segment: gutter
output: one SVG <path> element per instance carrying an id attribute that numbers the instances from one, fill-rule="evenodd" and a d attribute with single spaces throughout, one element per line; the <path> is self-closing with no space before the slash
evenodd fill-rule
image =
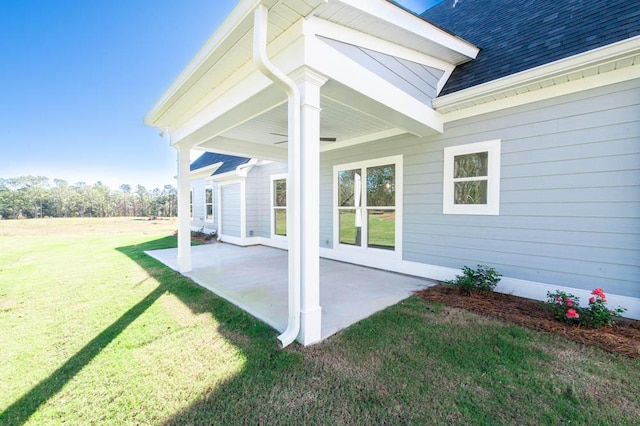
<path id="1" fill-rule="evenodd" d="M 257 159 L 251 159 L 249 162 L 238 166 L 237 167 L 235 171 L 236 172 L 238 176 L 243 177 L 247 177 L 247 176 L 249 172 L 258 161 Z"/>
<path id="2" fill-rule="evenodd" d="M 439 110 L 447 108 L 462 109 L 457 107 L 487 96 L 493 96 L 497 99 L 502 99 L 509 96 L 498 96 L 504 92 L 513 91 L 519 94 L 528 92 L 527 87 L 537 82 L 549 80 L 594 66 L 598 66 L 629 57 L 636 56 L 640 51 L 640 35 L 621 41 L 544 64 L 455 92 L 432 99 L 432 105 L 435 110 Z M 566 81 L 576 81 L 570 78 Z M 480 104 L 487 103 L 481 100 Z"/>
<path id="3" fill-rule="evenodd" d="M 294 171 L 300 171 L 300 160 L 299 156 L 301 132 L 300 118 L 301 98 L 298 88 L 294 81 L 269 61 L 266 50 L 267 44 L 268 8 L 261 2 L 255 9 L 254 16 L 253 60 L 262 73 L 286 92 L 288 100 L 288 134 L 290 142 L 288 146 L 288 168 L 291 173 L 287 186 L 287 198 L 289 207 L 300 201 L 300 175 Z M 286 330 L 278 337 L 282 348 L 286 347 L 296 339 L 300 330 L 300 296 L 301 292 L 300 283 L 300 218 L 293 214 L 287 214 L 287 226 L 289 242 L 288 259 L 289 268 L 288 283 L 288 322 Z"/>

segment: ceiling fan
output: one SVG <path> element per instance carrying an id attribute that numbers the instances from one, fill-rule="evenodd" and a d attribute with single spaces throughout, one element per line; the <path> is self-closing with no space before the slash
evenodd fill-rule
<path id="1" fill-rule="evenodd" d="M 337 138 L 333 137 L 320 137 L 320 141 L 323 142 L 330 142 L 332 143 L 337 141 Z M 288 137 L 288 136 L 284 134 L 274 133 L 269 133 L 272 135 L 280 136 L 284 137 Z M 288 139 L 285 140 L 277 142 L 275 142 L 274 145 L 279 144 L 287 143 L 288 141 Z"/>

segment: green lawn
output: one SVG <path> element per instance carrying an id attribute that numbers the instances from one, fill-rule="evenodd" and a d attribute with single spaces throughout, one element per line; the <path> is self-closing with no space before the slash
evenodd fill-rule
<path id="1" fill-rule="evenodd" d="M 363 246 L 367 245 L 371 247 L 394 249 L 395 243 L 395 212 L 373 211 L 362 220 L 367 221 L 369 228 L 368 242 L 362 242 Z M 355 244 L 356 238 L 355 213 L 351 210 L 341 210 L 339 218 L 340 230 L 340 242 L 346 244 Z M 367 211 L 362 213 L 366 215 Z"/>
<path id="2" fill-rule="evenodd" d="M 508 424 L 637 424 L 640 413 L 640 362 L 528 330 L 410 298 L 311 348 L 295 345 L 279 351 L 274 330 L 144 255 L 141 250 L 174 246 L 173 223 L 125 220 L 0 221 L 0 425 L 97 424 Z"/>

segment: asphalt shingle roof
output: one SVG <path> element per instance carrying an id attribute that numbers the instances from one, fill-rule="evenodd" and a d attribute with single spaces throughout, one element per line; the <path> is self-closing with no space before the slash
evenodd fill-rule
<path id="1" fill-rule="evenodd" d="M 421 14 L 424 19 L 453 33 L 481 48 L 477 58 L 456 68 L 440 95 L 444 95 L 600 47 L 635 36 L 640 35 L 640 9 L 638 0 L 446 0 Z"/>
<path id="2" fill-rule="evenodd" d="M 197 170 L 217 163 L 223 163 L 211 176 L 222 174 L 236 169 L 237 167 L 250 161 L 250 158 L 240 157 L 216 153 L 206 152 L 191 163 L 190 168 L 191 171 Z"/>

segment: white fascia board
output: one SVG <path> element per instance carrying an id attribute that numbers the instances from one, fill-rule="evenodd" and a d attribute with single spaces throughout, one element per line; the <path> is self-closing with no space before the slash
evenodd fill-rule
<path id="1" fill-rule="evenodd" d="M 385 0 L 338 0 L 342 3 L 361 11 L 382 21 L 385 21 L 453 50 L 471 59 L 475 59 L 479 51 L 479 48 L 457 36 L 451 34 L 399 7 L 392 4 Z"/>
<path id="2" fill-rule="evenodd" d="M 220 44 L 232 35 L 238 26 L 247 19 L 252 19 L 253 10 L 261 3 L 261 0 L 240 0 L 238 4 L 206 43 L 184 69 L 145 116 L 144 121 L 146 125 L 156 125 L 160 117 L 170 106 L 173 97 L 181 89 L 206 61 Z"/>
<path id="3" fill-rule="evenodd" d="M 311 17 L 304 22 L 304 30 L 305 36 L 311 36 L 316 35 L 339 41 L 345 43 L 361 47 L 392 56 L 438 69 L 446 71 L 453 71 L 455 65 L 429 55 L 368 34 L 316 17 Z"/>
<path id="4" fill-rule="evenodd" d="M 306 40 L 309 51 L 314 53 L 308 56 L 307 61 L 308 65 L 326 76 L 396 112 L 404 118 L 385 117 L 373 114 L 386 121 L 391 125 L 405 130 L 417 136 L 424 136 L 432 134 L 434 130 L 443 133 L 443 124 L 439 113 L 435 111 L 429 106 L 411 96 L 326 44 L 316 39 Z"/>
<path id="5" fill-rule="evenodd" d="M 309 37 L 314 36 L 320 36 L 357 46 L 388 55 L 420 64 L 438 69 L 445 71 L 437 83 L 436 93 L 439 94 L 454 70 L 455 65 L 429 55 L 394 43 L 329 21 L 315 17 L 311 17 L 305 21 L 304 26 L 305 36 Z"/>
<path id="6" fill-rule="evenodd" d="M 453 107 L 467 103 L 475 99 L 480 99 L 487 96 L 495 96 L 508 91 L 515 91 L 519 88 L 528 86 L 545 80 L 571 74 L 577 71 L 628 56 L 637 55 L 640 51 L 640 35 L 632 38 L 596 49 L 546 64 L 469 88 L 434 99 L 431 103 L 436 110 Z M 445 121 L 452 121 L 447 117 Z"/>
<path id="7" fill-rule="evenodd" d="M 210 176 L 222 165 L 222 162 L 218 162 L 208 166 L 191 171 L 189 176 L 191 180 L 193 180 Z"/>
<path id="8" fill-rule="evenodd" d="M 197 130 L 223 116 L 231 110 L 255 99 L 257 94 L 272 87 L 273 83 L 257 69 L 253 61 L 248 61 L 244 66 L 194 105 L 180 115 L 179 120 L 173 123 L 172 140 L 176 143 L 197 131 Z M 268 54 L 274 64 L 287 74 L 303 65 L 304 55 L 303 21 L 299 21 L 282 34 L 268 46 Z M 277 97 L 271 103 L 267 102 L 263 106 L 249 109 L 242 107 L 245 114 L 242 122 L 235 122 L 224 120 L 224 126 L 220 128 L 214 136 L 255 117 L 286 101 L 285 93 L 277 87 L 269 92 Z M 201 140 L 197 139 L 193 143 L 197 145 Z"/>

